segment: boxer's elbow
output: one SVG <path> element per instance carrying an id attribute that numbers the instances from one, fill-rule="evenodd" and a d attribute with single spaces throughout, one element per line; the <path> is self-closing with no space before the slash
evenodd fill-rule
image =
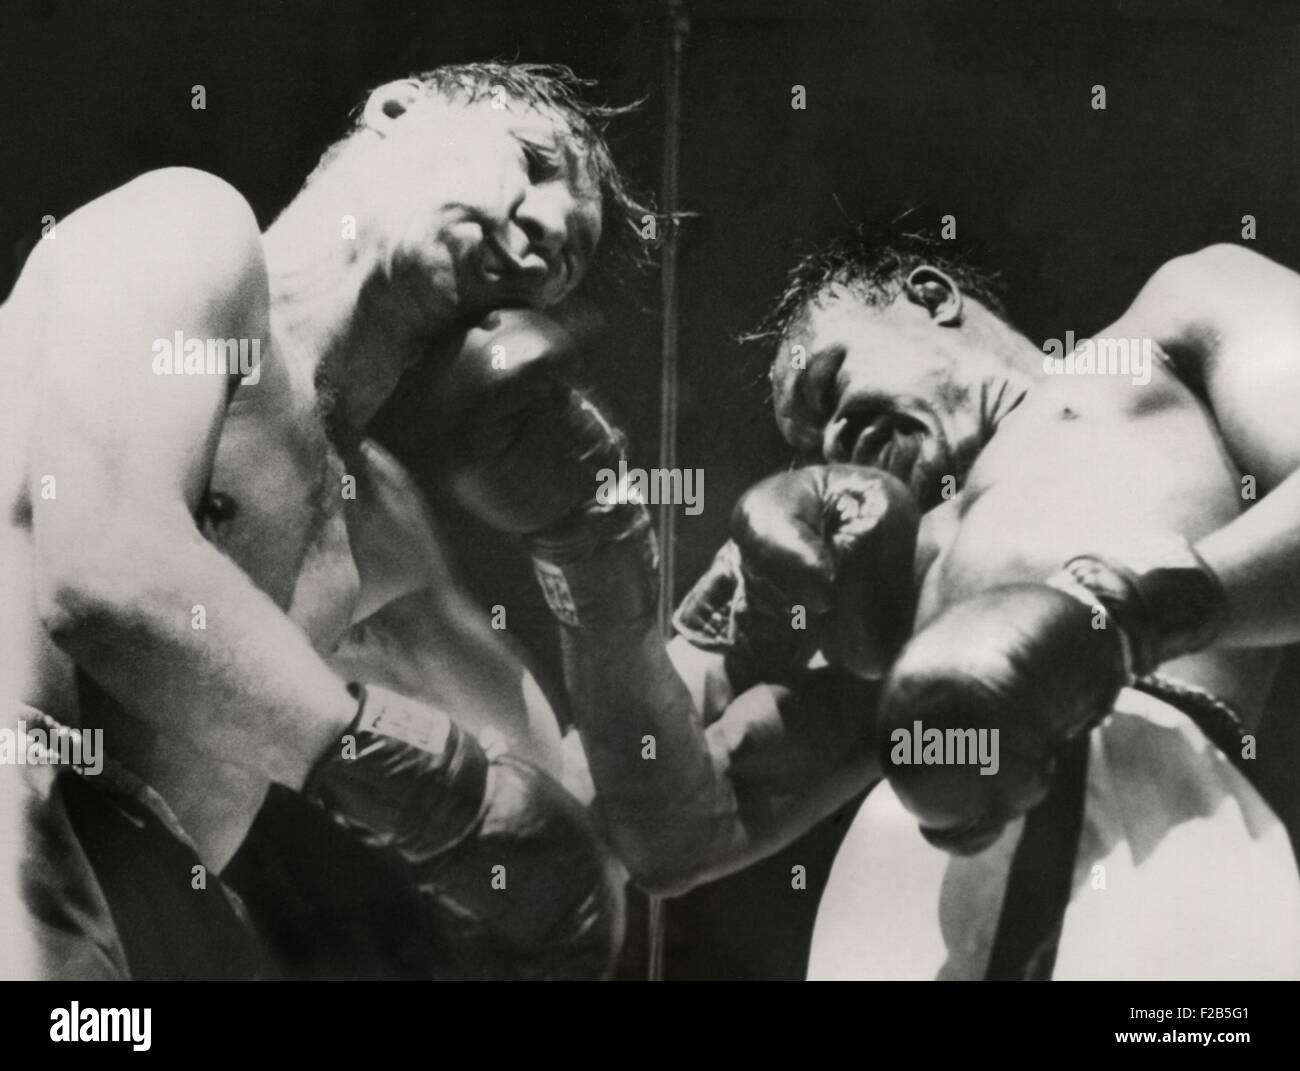
<path id="1" fill-rule="evenodd" d="M 700 860 L 679 856 L 673 859 L 664 859 L 648 853 L 625 852 L 619 856 L 627 869 L 631 882 L 646 894 L 662 898 L 673 898 L 685 895 L 707 881 L 711 870 Z"/>
<path id="2" fill-rule="evenodd" d="M 102 577 L 61 568 L 53 575 L 41 579 L 37 585 L 37 609 L 44 628 L 56 644 L 75 657 L 80 652 L 109 646 L 113 637 L 127 632 L 129 619 L 135 615 L 134 598 L 117 590 L 113 582 Z"/>
<path id="3" fill-rule="evenodd" d="M 109 653 L 129 641 L 160 608 L 150 608 L 151 596 L 166 569 L 156 549 L 96 535 L 85 537 L 83 549 L 52 554 L 38 552 L 35 585 L 36 608 L 43 626 L 55 643 L 75 657 L 101 651 Z"/>
<path id="4" fill-rule="evenodd" d="M 730 869 L 727 864 L 733 853 L 728 847 L 737 840 L 739 824 L 734 813 L 726 810 L 704 815 L 697 809 L 685 808 L 654 812 L 639 807 L 636 817 L 626 816 L 619 822 L 616 808 L 600 806 L 607 839 L 634 884 L 647 894 L 662 897 L 680 897 Z"/>

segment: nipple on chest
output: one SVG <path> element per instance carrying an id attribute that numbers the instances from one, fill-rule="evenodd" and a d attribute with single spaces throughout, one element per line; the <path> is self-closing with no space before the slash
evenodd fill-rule
<path id="1" fill-rule="evenodd" d="M 206 492 L 195 515 L 197 525 L 206 538 L 213 539 L 222 538 L 228 526 L 234 519 L 238 512 L 237 504 L 232 496 L 219 492 Z"/>
<path id="2" fill-rule="evenodd" d="M 237 504 L 231 496 L 220 492 L 209 492 L 205 497 L 200 510 L 200 521 L 205 520 L 215 525 L 219 525 L 233 520 L 238 511 Z"/>

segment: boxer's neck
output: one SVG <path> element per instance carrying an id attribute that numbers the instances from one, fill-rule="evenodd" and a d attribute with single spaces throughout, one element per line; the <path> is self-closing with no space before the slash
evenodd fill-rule
<path id="1" fill-rule="evenodd" d="M 1023 334 L 1000 316 L 990 311 L 977 301 L 966 301 L 962 328 L 972 349 L 985 355 L 995 370 L 995 379 L 1007 381 L 1009 395 L 1021 395 L 1042 373 L 1043 352 Z"/>
<path id="2" fill-rule="evenodd" d="M 969 386 L 978 386 L 978 395 L 973 390 L 970 395 L 979 399 L 976 410 L 966 414 L 976 418 L 976 428 L 968 429 L 970 437 L 960 436 L 958 441 L 974 444 L 980 450 L 991 439 L 1001 421 L 1016 409 L 1028 394 L 1041 371 L 1042 355 L 1026 337 L 1001 318 L 974 301 L 968 301 L 961 327 L 968 340 L 971 354 L 979 357 L 968 362 Z"/>

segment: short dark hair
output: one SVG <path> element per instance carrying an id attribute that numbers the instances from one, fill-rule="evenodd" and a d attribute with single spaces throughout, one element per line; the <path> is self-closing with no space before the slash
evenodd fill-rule
<path id="1" fill-rule="evenodd" d="M 949 274 L 965 294 L 978 300 L 997 316 L 1005 317 L 1001 286 L 995 274 L 971 265 L 953 244 L 922 233 L 901 231 L 894 227 L 870 230 L 860 224 L 842 232 L 815 251 L 802 257 L 788 274 L 785 286 L 776 302 L 755 330 L 743 336 L 741 341 L 771 343 L 787 338 L 798 326 L 808 309 L 830 288 L 843 285 L 872 306 L 889 304 L 902 290 L 910 272 L 927 263 Z"/>
<path id="2" fill-rule="evenodd" d="M 447 65 L 411 75 L 429 94 L 467 103 L 502 94 L 509 100 L 556 114 L 564 121 L 585 162 L 590 177 L 599 190 L 602 204 L 602 229 L 607 239 L 623 254 L 639 265 L 648 261 L 650 243 L 639 239 L 647 216 L 656 214 L 648 199 L 634 193 L 630 183 L 614 162 L 605 136 L 609 121 L 636 111 L 641 101 L 620 105 L 595 104 L 583 97 L 596 82 L 579 77 L 568 65 L 490 61 Z M 365 98 L 353 111 L 349 133 L 323 154 L 315 172 L 325 168 L 363 123 Z"/>

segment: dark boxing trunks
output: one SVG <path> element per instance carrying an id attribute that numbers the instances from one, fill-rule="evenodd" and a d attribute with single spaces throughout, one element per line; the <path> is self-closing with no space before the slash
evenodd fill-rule
<path id="1" fill-rule="evenodd" d="M 50 762 L 51 756 L 43 747 L 31 745 L 24 765 L 3 770 L 0 775 L 20 777 L 24 852 L 21 877 L 22 902 L 35 940 L 40 978 L 63 980 L 138 979 L 248 979 L 263 975 L 263 958 L 258 941 L 239 900 L 216 874 L 204 870 L 194 845 L 160 796 L 124 767 L 105 756 L 99 773 Z M 48 733 L 77 733 L 32 710 L 23 721 Z"/>

